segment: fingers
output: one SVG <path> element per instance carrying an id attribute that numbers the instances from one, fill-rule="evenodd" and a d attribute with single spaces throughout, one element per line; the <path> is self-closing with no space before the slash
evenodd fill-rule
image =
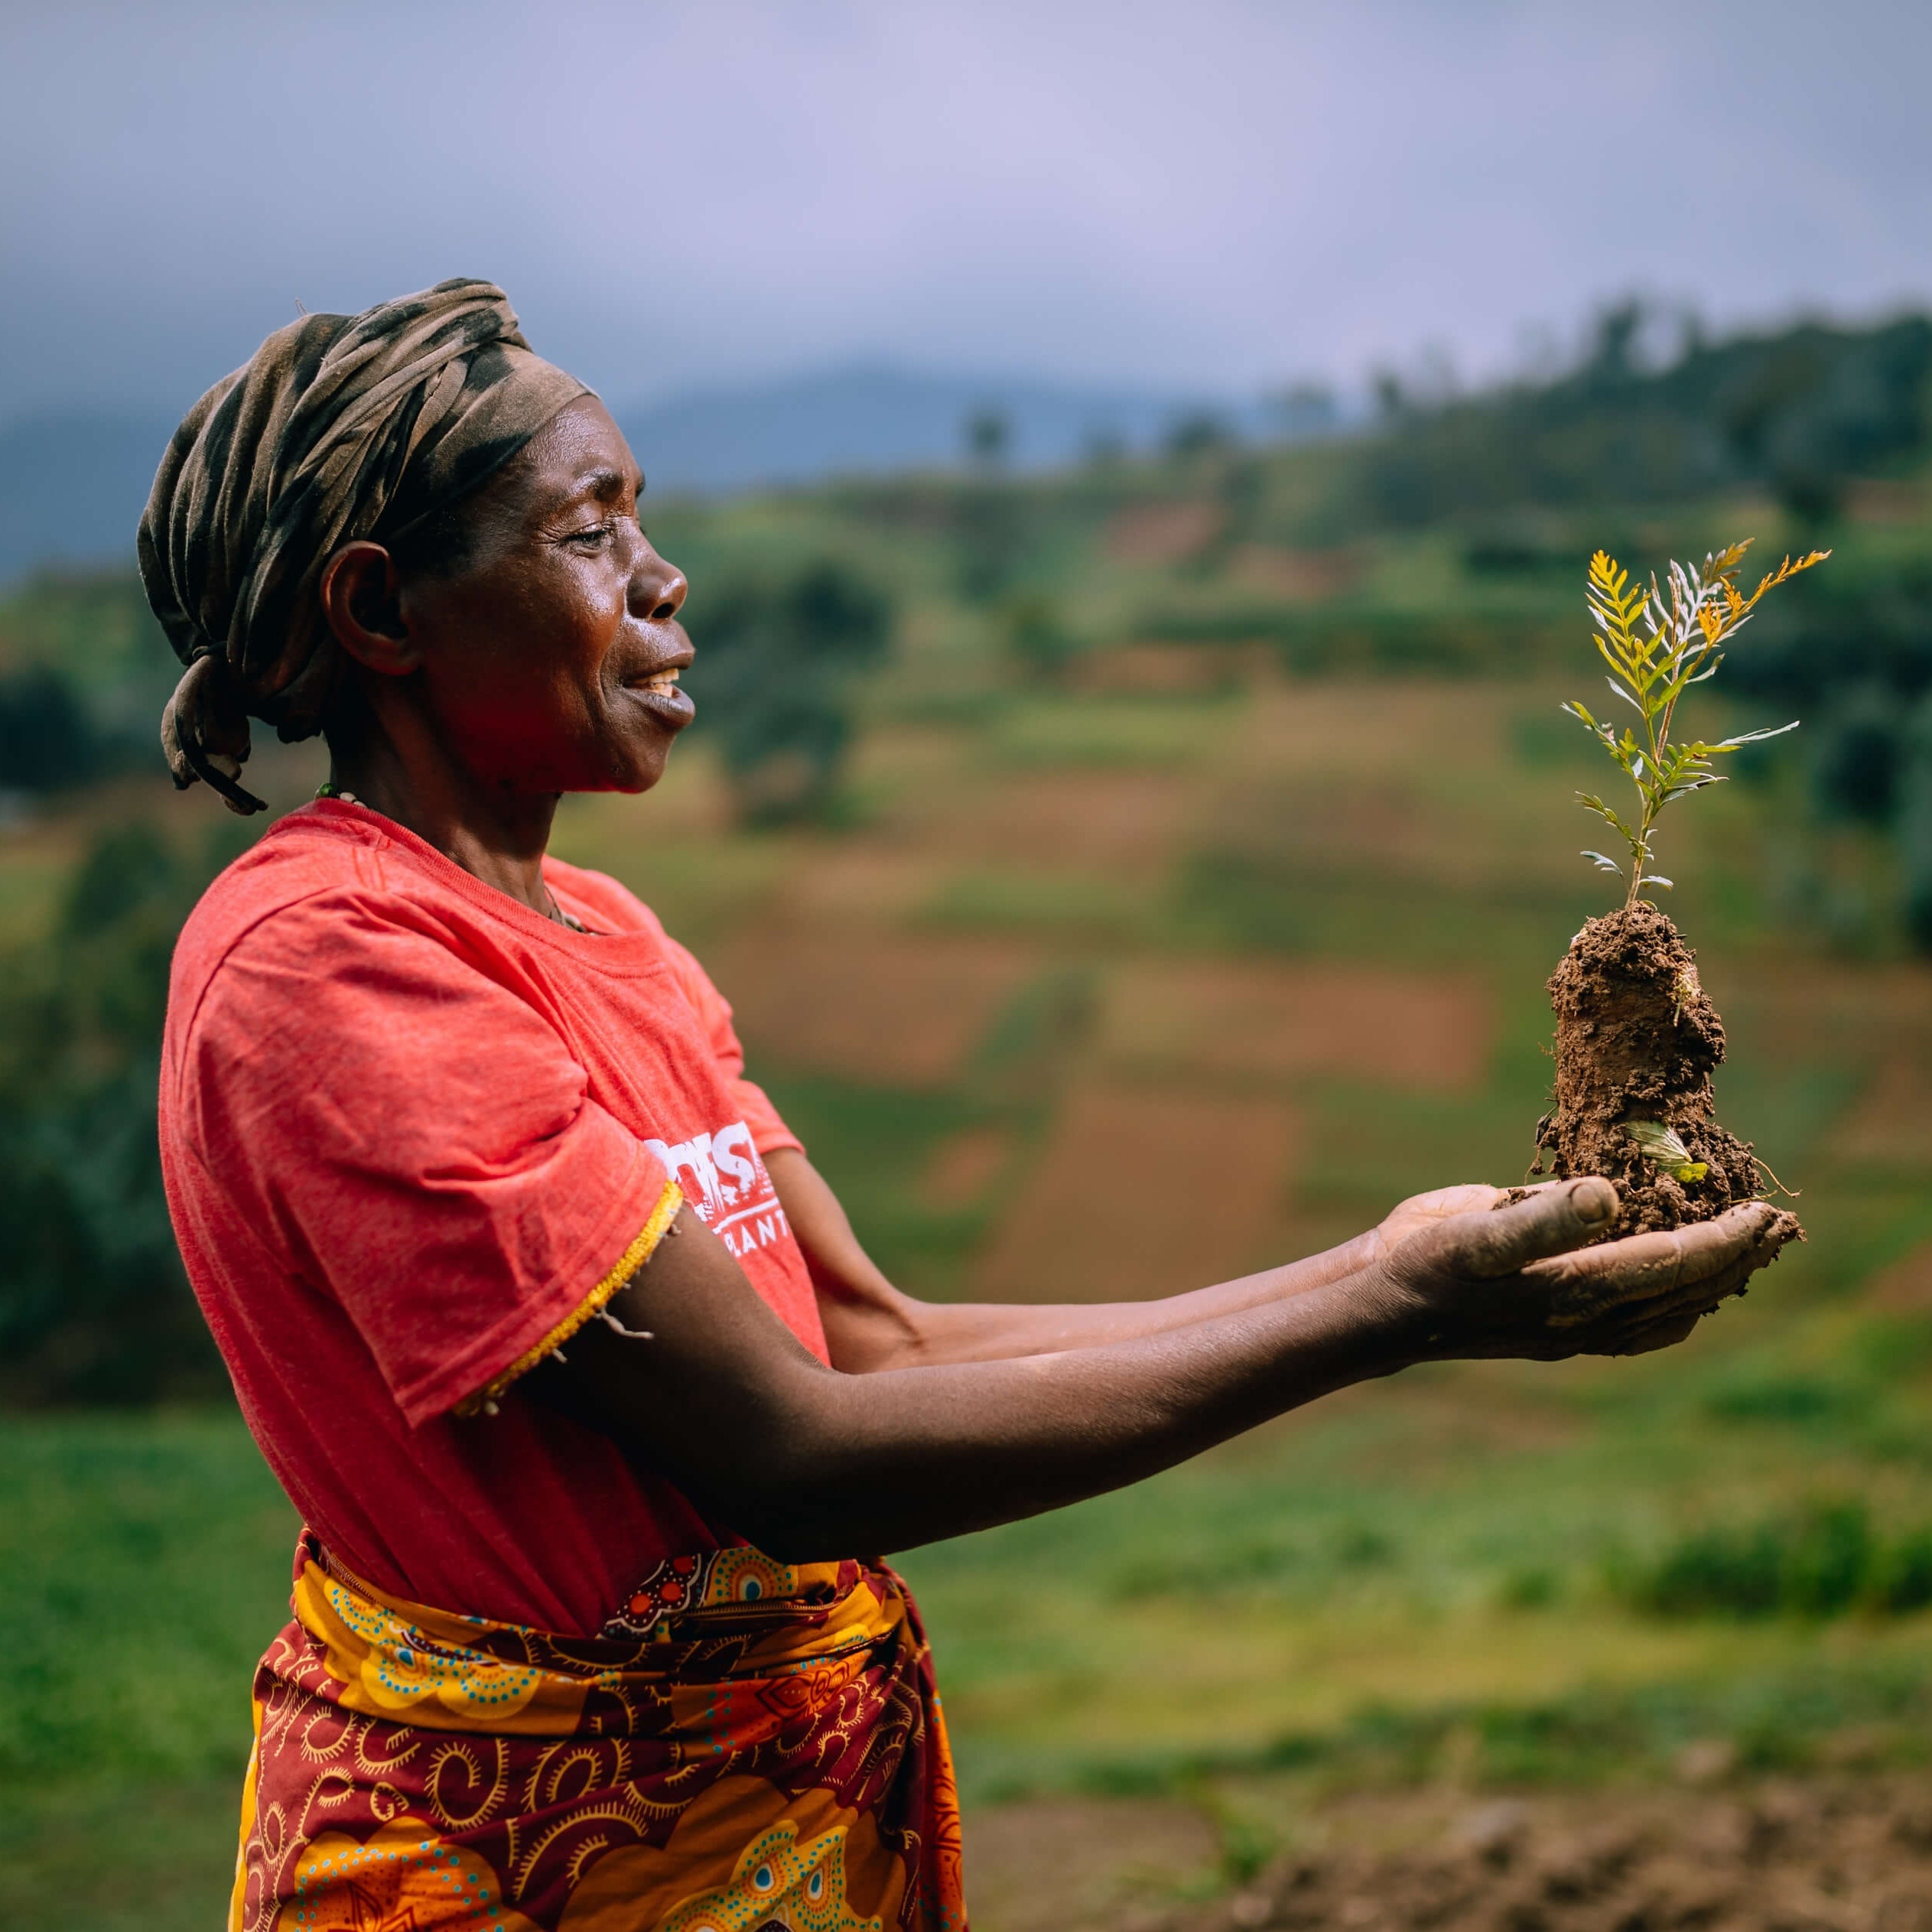
<path id="1" fill-rule="evenodd" d="M 1465 1183 L 1448 1186 L 1416 1196 L 1402 1204 L 1402 1208 L 1442 1219 L 1471 1212 L 1488 1211 L 1503 1199 L 1505 1190 L 1487 1183 Z"/>
<path id="2" fill-rule="evenodd" d="M 1667 1312 L 1678 1303 L 1707 1306 L 1735 1288 L 1724 1277 L 1735 1275 L 1737 1286 L 1752 1270 L 1768 1261 L 1784 1243 L 1777 1212 L 1767 1203 L 1754 1202 L 1735 1206 L 1712 1221 L 1634 1237 L 1543 1261 L 1526 1271 L 1553 1284 L 1558 1290 L 1559 1322 L 1567 1325 L 1593 1322 L 1623 1306 L 1647 1320 Z"/>
<path id="3" fill-rule="evenodd" d="M 1648 1300 L 1623 1303 L 1600 1311 L 1595 1320 L 1580 1330 L 1572 1329 L 1579 1351 L 1602 1355 L 1631 1355 L 1667 1345 L 1687 1335 L 1704 1316 L 1715 1312 L 1721 1301 L 1745 1291 L 1752 1275 L 1775 1258 L 1788 1238 L 1788 1231 L 1774 1228 L 1724 1267 L 1682 1283 L 1670 1293 Z"/>
<path id="4" fill-rule="evenodd" d="M 1575 1250 L 1602 1231 L 1618 1212 L 1618 1196 L 1612 1184 L 1599 1178 L 1590 1177 L 1556 1184 L 1506 1207 L 1459 1216 L 1439 1229 L 1432 1260 L 1468 1277 L 1495 1278 L 1517 1273 L 1534 1261 Z"/>
<path id="5" fill-rule="evenodd" d="M 1693 1333 L 1703 1318 L 1702 1312 L 1696 1312 L 1662 1322 L 1647 1325 L 1618 1339 L 1615 1344 L 1589 1351 L 1622 1357 L 1656 1351 L 1680 1343 Z"/>

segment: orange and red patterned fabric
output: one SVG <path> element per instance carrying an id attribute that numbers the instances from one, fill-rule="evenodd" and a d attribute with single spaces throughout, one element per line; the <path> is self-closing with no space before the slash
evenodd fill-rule
<path id="1" fill-rule="evenodd" d="M 255 1686 L 257 1738 L 246 1793 L 230 1932 L 964 1932 L 958 1808 L 947 1742 L 924 1636 L 909 1594 L 890 1569 L 856 1562 L 786 1566 L 747 1548 L 715 1550 L 662 1563 L 597 1638 L 564 1638 L 388 1599 L 343 1576 L 307 1536 L 298 1552 L 293 1618 L 262 1660 Z"/>

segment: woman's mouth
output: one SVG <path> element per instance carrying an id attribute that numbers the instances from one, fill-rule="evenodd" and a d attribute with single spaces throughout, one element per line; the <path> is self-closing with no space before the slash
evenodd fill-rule
<path id="1" fill-rule="evenodd" d="M 691 698 L 679 686 L 681 666 L 671 665 L 656 672 L 647 677 L 628 681 L 624 688 L 636 695 L 662 722 L 674 729 L 682 729 L 696 714 Z"/>

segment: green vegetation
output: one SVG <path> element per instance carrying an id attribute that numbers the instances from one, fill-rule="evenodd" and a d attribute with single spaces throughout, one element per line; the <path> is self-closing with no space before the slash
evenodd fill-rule
<path id="1" fill-rule="evenodd" d="M 8 1501 L 0 1516 L 0 1573 L 8 1580 L 0 1624 L 9 1688 L 0 1728 L 0 1922 L 105 1932 L 216 1924 L 232 1871 L 240 1781 L 251 1735 L 249 1700 L 253 1661 L 285 1617 L 292 1514 L 232 1410 L 190 1415 L 46 1416 L 0 1423 L 0 1475 Z"/>
<path id="2" fill-rule="evenodd" d="M 1673 881 L 1646 870 L 1654 858 L 1651 836 L 1664 806 L 1725 779 L 1712 760 L 1797 728 L 1797 724 L 1744 733 L 1714 743 L 1670 737 L 1677 704 L 1691 687 L 1712 678 L 1725 659 L 1722 647 L 1749 619 L 1766 592 L 1825 559 L 1829 552 L 1814 551 L 1767 574 L 1748 600 L 1739 594 L 1735 581 L 1749 540 L 1706 556 L 1703 569 L 1673 561 L 1668 567 L 1668 607 L 1655 579 L 1631 585 L 1628 572 L 1602 550 L 1591 558 L 1588 602 L 1599 629 L 1594 641 L 1610 669 L 1612 691 L 1638 714 L 1644 737 L 1598 720 L 1579 701 L 1563 707 L 1586 725 L 1634 785 L 1639 802 L 1634 827 L 1594 794 L 1580 794 L 1579 801 L 1625 839 L 1630 858 L 1626 907 L 1634 906 L 1646 884 L 1670 889 Z M 1602 869 L 1625 877 L 1621 864 L 1602 854 L 1585 852 Z"/>
<path id="3" fill-rule="evenodd" d="M 239 847 L 235 836 L 218 826 L 192 857 L 164 841 L 147 822 L 133 818 L 97 832 L 64 882 L 50 932 L 15 952 L 0 981 L 0 1160 L 8 1178 L 0 1208 L 0 1387 L 17 1399 L 117 1402 L 219 1391 L 223 1380 L 208 1335 L 186 1290 L 161 1194 L 154 1124 L 160 1034 L 174 936 L 203 886 Z"/>
<path id="4" fill-rule="evenodd" d="M 1745 1528 L 1709 1525 L 1686 1534 L 1621 1581 L 1628 1596 L 1638 1607 L 1662 1616 L 1729 1615 L 1748 1619 L 1782 1615 L 1817 1618 L 1837 1616 L 1860 1608 L 1877 1616 L 1909 1614 L 1932 1606 L 1932 1530 L 1921 1528 L 1888 1537 L 1875 1530 L 1865 1508 L 1854 1501 L 1772 1516 Z"/>
<path id="5" fill-rule="evenodd" d="M 743 815 L 753 823 L 776 823 L 809 816 L 824 810 L 853 731 L 851 688 L 856 677 L 883 659 L 890 639 L 890 606 L 875 589 L 834 562 L 822 560 L 778 581 L 744 574 L 728 581 L 707 600 L 704 626 L 705 646 L 692 670 L 691 685 L 700 701 L 717 709 L 717 738 Z"/>

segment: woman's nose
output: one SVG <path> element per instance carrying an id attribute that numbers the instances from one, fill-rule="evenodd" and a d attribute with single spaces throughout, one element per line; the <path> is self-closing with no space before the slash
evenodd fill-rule
<path id="1" fill-rule="evenodd" d="M 642 608 L 653 621 L 665 621 L 675 616 L 686 598 L 689 585 L 684 574 L 647 547 L 640 568 L 632 580 L 633 605 Z"/>

